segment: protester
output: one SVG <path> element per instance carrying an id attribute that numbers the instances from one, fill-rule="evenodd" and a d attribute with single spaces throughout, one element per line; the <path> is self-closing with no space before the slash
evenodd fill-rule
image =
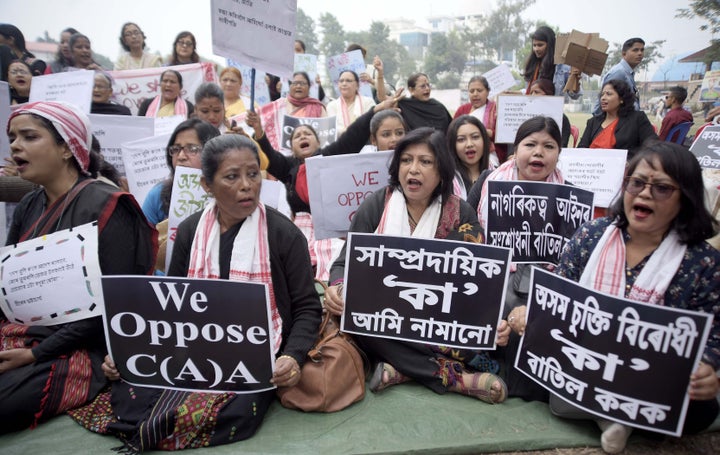
<path id="1" fill-rule="evenodd" d="M 555 88 L 554 94 L 559 95 L 566 93 L 572 99 L 577 99 L 582 93 L 579 81 L 581 73 L 577 68 L 572 68 L 568 65 L 562 64 L 555 64 L 555 51 L 556 39 L 555 32 L 549 27 L 545 26 L 541 26 L 531 35 L 532 43 L 532 51 L 526 61 L 523 74 L 527 85 L 525 90 L 525 94 L 530 94 L 532 84 L 538 79 L 548 79 L 552 81 Z M 578 90 L 564 90 L 570 78 L 573 78 L 578 87 Z"/>
<path id="2" fill-rule="evenodd" d="M 46 74 L 55 73 L 60 73 L 66 71 L 68 67 L 73 66 L 72 57 L 72 53 L 69 46 L 70 37 L 74 34 L 80 33 L 76 29 L 69 27 L 61 31 L 58 49 L 55 60 L 48 65 L 45 72 Z"/>
<path id="3" fill-rule="evenodd" d="M 456 175 L 454 179 L 454 193 L 463 199 L 467 200 L 467 193 L 480 176 L 483 171 L 494 168 L 491 157 L 489 136 L 484 126 L 477 117 L 470 115 L 462 115 L 451 122 L 447 132 L 447 141 L 449 151 L 455 160 Z"/>
<path id="4" fill-rule="evenodd" d="M 77 69 L 94 70 L 103 70 L 102 66 L 95 62 L 93 58 L 93 52 L 91 48 L 91 43 L 88 37 L 80 33 L 76 33 L 71 36 L 69 40 L 69 46 L 72 56 L 73 65 L 65 70 Z"/>
<path id="5" fill-rule="evenodd" d="M 223 90 L 216 84 L 212 82 L 204 82 L 195 90 L 195 116 L 200 119 L 211 124 L 222 133 L 228 132 L 228 122 L 226 121 Z"/>
<path id="6" fill-rule="evenodd" d="M 160 75 L 160 84 L 161 94 L 151 98 L 145 99 L 141 104 L 138 111 L 138 116 L 157 117 L 164 117 L 180 115 L 188 119 L 194 112 L 194 107 L 192 103 L 182 98 L 181 93 L 183 86 L 183 82 L 181 74 L 177 71 L 171 69 L 167 69 Z"/>
<path id="7" fill-rule="evenodd" d="M 640 111 L 639 94 L 635 80 L 635 70 L 642 62 L 645 50 L 645 41 L 640 38 L 637 37 L 628 39 L 624 42 L 621 49 L 622 59 L 615 65 L 602 77 L 600 86 L 603 87 L 611 80 L 621 80 L 625 82 L 635 96 L 634 109 Z M 601 108 L 599 99 L 593 108 L 592 112 L 595 116 L 601 114 Z"/>
<path id="8" fill-rule="evenodd" d="M 318 87 L 318 99 L 322 102 L 326 101 L 326 95 L 322 86 L 321 80 L 319 74 L 317 74 L 315 80 Z M 306 45 L 302 40 L 296 39 L 294 42 L 294 52 L 297 54 L 306 54 Z M 282 84 L 278 77 L 277 81 L 276 90 L 279 94 L 282 90 Z"/>
<path id="9" fill-rule="evenodd" d="M 93 91 L 92 94 L 91 113 L 95 114 L 116 115 L 133 115 L 128 107 L 112 102 L 113 90 L 113 82 L 111 77 L 107 72 L 99 71 L 95 72 Z"/>
<path id="10" fill-rule="evenodd" d="M 269 305 L 275 336 L 271 341 L 276 363 L 271 381 L 277 387 L 290 387 L 298 383 L 302 375 L 301 368 L 315 339 L 320 321 L 321 307 L 312 277 L 305 239 L 296 227 L 283 215 L 259 201 L 262 179 L 259 166 L 258 149 L 252 141 L 240 135 L 223 135 L 208 141 L 202 153 L 202 186 L 212 197 L 205 209 L 192 215 L 179 225 L 168 275 L 265 283 L 270 289 Z M 256 432 L 275 396 L 275 390 L 243 394 L 190 392 L 134 386 L 119 380 L 119 373 L 109 356 L 102 367 L 112 382 L 112 390 L 99 398 L 109 406 L 100 408 L 104 424 L 101 428 L 93 427 L 93 431 L 116 434 L 123 440 L 125 448 L 134 452 L 157 449 L 176 450 L 225 444 L 249 438 Z M 80 421 L 87 421 L 96 409 L 89 407 L 84 412 L 75 414 Z M 193 414 L 201 413 L 209 419 L 184 418 L 189 408 Z"/>
<path id="11" fill-rule="evenodd" d="M 399 140 L 406 134 L 407 128 L 401 115 L 397 112 L 393 110 L 384 110 L 374 114 L 370 122 L 370 136 L 371 146 L 376 151 L 394 150 Z"/>
<path id="12" fill-rule="evenodd" d="M 489 81 L 483 76 L 473 76 L 468 83 L 468 90 L 469 102 L 460 106 L 455 112 L 454 119 L 464 115 L 472 115 L 478 118 L 483 124 L 491 140 L 494 140 L 494 135 L 497 116 L 497 107 L 495 102 L 488 99 L 490 91 Z"/>
<path id="13" fill-rule="evenodd" d="M 336 116 L 336 134 L 341 135 L 346 129 L 353 122 L 361 115 L 369 110 L 375 105 L 375 101 L 371 98 L 366 97 L 359 94 L 359 87 L 360 81 L 359 76 L 353 71 L 347 70 L 340 73 L 338 83 L 340 97 L 328 103 L 327 108 L 328 116 Z"/>
<path id="14" fill-rule="evenodd" d="M 124 52 L 119 56 L 114 66 L 114 70 L 123 70 L 149 68 L 158 67 L 162 66 L 162 60 L 160 56 L 155 54 L 151 54 L 145 51 L 146 45 L 146 36 L 136 23 L 128 22 L 122 25 L 119 41 Z"/>
<path id="15" fill-rule="evenodd" d="M 309 91 L 311 84 L 310 78 L 307 73 L 301 71 L 294 73 L 290 86 L 290 90 L 287 97 L 285 98 L 288 115 L 295 117 L 306 117 L 315 118 L 328 116 L 325 106 L 317 99 L 309 96 Z"/>
<path id="16" fill-rule="evenodd" d="M 682 107 L 687 97 L 687 89 L 680 86 L 675 86 L 670 88 L 669 93 L 663 101 L 664 105 L 668 110 L 662 122 L 659 134 L 660 140 L 666 140 L 669 132 L 674 127 L 682 123 L 688 122 L 693 123 L 693 114 Z"/>
<path id="17" fill-rule="evenodd" d="M 103 275 L 148 274 L 155 260 L 156 232 L 146 221 L 133 197 L 112 186 L 93 180 L 97 164 L 90 156 L 91 138 L 90 124 L 85 114 L 72 105 L 58 102 L 38 102 L 24 105 L 11 114 L 7 128 L 12 154 L 22 178 L 41 186 L 24 197 L 15 210 L 7 239 L 9 245 L 91 222 L 98 222 L 98 252 L 99 264 Z M 93 399 L 106 384 L 100 367 L 106 351 L 101 316 L 58 325 L 25 325 L 8 322 L 6 314 L 0 325 L 1 348 L 0 355 L 0 433 L 18 431 L 43 422 L 70 409 L 80 406 Z M 53 284 L 53 294 L 45 293 L 44 298 L 65 298 L 64 281 Z"/>
<path id="18" fill-rule="evenodd" d="M 539 78 L 531 86 L 529 95 L 534 96 L 555 96 L 555 88 L 551 80 Z M 571 125 L 567 116 L 563 112 L 563 118 L 561 131 L 562 133 L 562 147 L 567 147 L 568 145 L 571 134 Z"/>
<path id="19" fill-rule="evenodd" d="M 250 104 L 250 100 L 240 95 L 243 82 L 242 74 L 239 69 L 229 66 L 220 72 L 220 83 L 224 96 L 225 117 L 229 119 L 245 112 Z"/>
<path id="20" fill-rule="evenodd" d="M 167 63 L 167 66 L 171 66 L 194 63 L 198 63 L 201 59 L 196 50 L 196 40 L 193 34 L 188 31 L 181 31 L 176 37 L 173 43 L 173 50 L 170 56 L 166 59 Z"/>
<path id="21" fill-rule="evenodd" d="M 443 133 L 428 127 L 414 130 L 405 135 L 398 143 L 389 166 L 390 184 L 372 195 L 362 203 L 352 220 L 350 231 L 420 238 L 468 239 L 468 234 L 482 241 L 483 237 L 472 207 L 451 193 L 454 170 L 453 160 L 447 150 Z M 446 349 L 423 344 L 376 337 L 355 336 L 356 341 L 367 354 L 378 362 L 370 381 L 371 390 L 377 393 L 389 387 L 412 379 L 438 393 L 454 392 L 474 397 L 489 403 L 501 403 L 506 399 L 507 391 L 504 381 L 493 373 L 472 370 L 469 364 L 476 353 L 460 349 Z M 325 295 L 325 306 L 332 314 L 341 315 L 343 311 L 342 285 L 345 266 L 344 248 L 332 268 L 330 276 L 331 285 Z M 504 345 L 510 332 L 504 320 L 498 328 L 497 344 Z"/>
<path id="22" fill-rule="evenodd" d="M 420 73 L 415 73 L 408 78 L 407 84 L 411 97 L 400 99 L 398 106 L 405 121 L 410 131 L 420 127 L 429 126 L 445 132 L 453 119 L 443 104 L 431 97 L 431 87 L 427 75 Z"/>
<path id="23" fill-rule="evenodd" d="M 635 153 L 647 139 L 658 139 L 653 127 L 644 112 L 634 110 L 635 96 L 630 87 L 623 81 L 616 78 L 603 85 L 600 96 L 601 113 L 588 119 L 584 132 L 578 144 L 578 148 L 624 149 L 628 150 L 628 160 L 632 159 Z"/>
<path id="24" fill-rule="evenodd" d="M 717 223 L 706 208 L 701 169 L 695 156 L 681 145 L 656 141 L 644 147 L 635 155 L 626 168 L 622 196 L 615 200 L 607 217 L 592 220 L 582 226 L 565 246 L 556 273 L 592 289 L 627 299 L 674 308 L 679 308 L 713 315 L 714 320 L 700 363 L 690 379 L 689 394 L 690 401 L 682 434 L 696 433 L 708 427 L 718 416 L 719 408 L 716 396 L 720 388 L 715 372 L 720 366 L 720 307 L 716 304 L 720 290 L 720 253 L 704 241 L 717 233 Z M 595 418 L 602 431 L 601 446 L 608 453 L 620 453 L 624 448 L 632 428 L 617 423 Z M 551 395 L 551 410 L 562 417 L 587 419 L 593 417 Z M 521 333 L 525 330 L 525 306 L 514 309 L 508 320 L 513 329 Z"/>
<path id="25" fill-rule="evenodd" d="M 12 105 L 24 103 L 28 102 L 31 88 L 32 78 L 32 69 L 27 63 L 21 60 L 14 60 L 9 65 L 6 79 L 9 83 L 11 103 Z"/>
<path id="26" fill-rule="evenodd" d="M 23 34 L 16 26 L 9 24 L 0 24 L 0 76 L 4 78 L 3 81 L 7 81 L 7 72 L 10 62 L 17 60 L 23 61 L 29 65 L 33 75 L 43 75 L 46 69 L 46 63 L 36 57 L 26 49 L 25 39 Z"/>

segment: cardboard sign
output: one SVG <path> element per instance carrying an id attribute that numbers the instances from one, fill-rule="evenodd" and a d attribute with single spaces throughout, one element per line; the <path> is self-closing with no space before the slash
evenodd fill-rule
<path id="1" fill-rule="evenodd" d="M 345 237 L 349 229 L 352 219 L 362 202 L 376 191 L 387 186 L 389 177 L 388 167 L 393 151 L 330 156 L 317 156 L 306 159 L 307 181 L 315 236 L 317 240 L 328 238 Z"/>
<path id="2" fill-rule="evenodd" d="M 600 37 L 598 33 L 583 33 L 575 30 L 568 34 L 558 34 L 556 39 L 555 52 L 555 64 L 566 64 L 579 69 L 584 73 L 588 75 L 601 75 L 608 56 L 606 52 L 609 46 L 608 42 Z"/>
<path id="3" fill-rule="evenodd" d="M 253 393 L 275 388 L 270 382 L 274 367 L 268 291 L 266 284 L 222 280 L 137 276 L 107 276 L 102 279 L 103 291 L 106 297 L 103 316 L 108 351 L 123 379 L 133 385 L 189 391 Z"/>
<path id="4" fill-rule="evenodd" d="M 647 430 L 680 437 L 689 400 L 687 392 L 691 375 L 699 365 L 712 322 L 712 315 L 699 312 L 637 302 L 603 294 L 537 268 L 533 268 L 527 313 L 527 323 L 514 366 L 537 383 L 569 403 L 600 417 Z"/>
<path id="5" fill-rule="evenodd" d="M 564 96 L 537 96 L 515 95 L 499 95 L 497 103 L 496 143 L 513 143 L 518 129 L 527 120 L 539 115 L 548 116 L 554 119 L 560 129 L 562 129 L 563 117 Z"/>
<path id="6" fill-rule="evenodd" d="M 341 321 L 341 331 L 356 334 L 476 350 L 494 349 L 496 332 L 501 317 L 510 256 L 510 250 L 481 244 L 443 240 L 410 238 L 370 234 L 350 233 L 347 242 L 344 295 L 345 305 Z"/>
<path id="7" fill-rule="evenodd" d="M 92 134 L 97 138 L 101 148 L 100 150 L 104 159 L 115 167 L 121 175 L 126 176 L 125 167 L 122 158 L 121 144 L 125 142 L 130 142 L 155 135 L 154 134 L 154 119 L 147 117 L 90 114 L 89 117 L 92 128 Z"/>
<path id="8" fill-rule="evenodd" d="M 580 188 L 593 192 L 595 207 L 609 207 L 614 199 L 619 193 L 622 186 L 627 156 L 627 150 L 615 149 L 582 149 L 564 148 L 559 157 L 558 167 L 567 181 Z"/>
<path id="9" fill-rule="evenodd" d="M 29 102 L 44 101 L 61 101 L 76 105 L 82 111 L 87 114 L 90 113 L 94 83 L 94 71 L 78 70 L 33 77 L 29 98 Z"/>
<path id="10" fill-rule="evenodd" d="M 94 222 L 42 236 L 0 249 L 3 264 L 0 279 L 3 297 L 0 301 L 0 308 L 9 321 L 20 324 L 48 326 L 72 322 L 100 315 L 103 298 L 100 282 L 101 273 L 98 256 L 98 223 Z"/>

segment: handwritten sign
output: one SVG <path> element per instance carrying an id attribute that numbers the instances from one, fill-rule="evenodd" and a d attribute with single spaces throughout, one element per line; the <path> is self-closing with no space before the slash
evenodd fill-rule
<path id="1" fill-rule="evenodd" d="M 130 191 L 135 197 L 139 205 L 142 205 L 151 188 L 162 181 L 169 175 L 170 171 L 167 166 L 166 155 L 166 148 L 171 135 L 155 136 L 121 144 L 122 156 Z"/>
<path id="2" fill-rule="evenodd" d="M 483 75 L 487 80 L 491 90 L 487 98 L 492 98 L 513 87 L 517 82 L 513 76 L 511 70 L 504 64 L 500 64 L 494 68 L 483 74 Z"/>
<path id="3" fill-rule="evenodd" d="M 48 326 L 76 321 L 100 315 L 99 309 L 103 301 L 100 279 L 101 275 L 98 256 L 98 231 L 96 223 L 90 223 L 67 230 L 63 230 L 0 249 L 0 255 L 3 259 L 2 277 L 0 281 L 4 298 L 0 299 L 0 308 L 9 321 L 21 324 Z"/>
<path id="4" fill-rule="evenodd" d="M 699 99 L 700 102 L 716 102 L 720 100 L 720 70 L 707 71 L 703 78 L 700 90 Z"/>
<path id="5" fill-rule="evenodd" d="M 488 207 L 486 231 L 487 244 L 512 248 L 514 263 L 534 263 L 541 262 L 557 264 L 563 248 L 580 225 L 591 219 L 593 211 L 593 193 L 577 187 L 543 182 L 490 180 L 488 184 Z"/>
<path id="6" fill-rule="evenodd" d="M 619 194 L 622 184 L 627 156 L 627 150 L 613 149 L 570 149 L 564 148 L 560 154 L 558 166 L 566 180 L 579 187 L 593 192 L 595 206 L 602 207 L 609 207 L 614 198 Z"/>
<path id="7" fill-rule="evenodd" d="M 689 150 L 696 156 L 701 167 L 708 169 L 720 169 L 720 126 L 708 126 L 702 130 L 701 134 L 696 137 Z"/>
<path id="8" fill-rule="evenodd" d="M 534 267 L 527 313 L 527 324 L 515 364 L 516 368 L 551 392 L 577 407 L 600 417 L 647 430 L 680 437 L 689 399 L 687 393 L 690 377 L 699 363 L 712 323 L 712 315 L 698 312 L 642 303 L 610 296 L 587 288 Z"/>
<path id="9" fill-rule="evenodd" d="M 359 77 L 361 73 L 366 72 L 367 67 L 364 61 L 361 50 L 356 50 L 326 58 L 326 64 L 329 75 L 337 93 L 339 93 L 338 83 L 341 72 L 350 70 L 354 71 Z M 372 86 L 367 82 L 361 82 L 359 88 L 360 95 L 372 98 Z"/>
<path id="10" fill-rule="evenodd" d="M 307 182 L 315 236 L 317 240 L 328 238 L 345 237 L 353 217 L 362 202 L 376 191 L 386 187 L 389 178 L 388 167 L 393 151 L 382 152 L 329 156 L 317 156 L 306 159 Z"/>
<path id="11" fill-rule="evenodd" d="M 76 105 L 84 112 L 88 114 L 90 113 L 94 83 L 94 71 L 78 70 L 33 77 L 29 97 L 29 102 L 44 101 L 62 101 Z"/>
<path id="12" fill-rule="evenodd" d="M 496 329 L 501 318 L 505 285 L 509 268 L 510 253 L 508 249 L 479 244 L 444 240 L 411 238 L 369 234 L 349 233 L 346 251 L 345 306 L 341 321 L 342 331 L 356 334 L 478 350 L 495 348 Z"/>
<path id="13" fill-rule="evenodd" d="M 258 105 L 263 105 L 269 103 L 270 101 L 269 89 L 265 79 L 266 73 L 262 71 L 256 70 L 255 79 L 255 103 Z M 243 81 L 240 92 L 241 96 L 249 99 L 251 95 L 252 68 L 250 66 L 244 65 L 231 59 L 226 59 L 227 63 L 227 66 L 235 67 L 241 71 Z M 245 106 L 249 108 L 249 102 L 244 102 Z"/>
<path id="14" fill-rule="evenodd" d="M 529 119 L 539 115 L 548 116 L 554 119 L 560 129 L 562 128 L 564 97 L 560 96 L 536 96 L 514 95 L 499 95 L 497 104 L 496 143 L 513 143 L 518 129 L 522 123 Z"/>
<path id="15" fill-rule="evenodd" d="M 291 141 L 291 136 L 296 127 L 303 125 L 310 125 L 316 132 L 320 143 L 318 147 L 322 148 L 335 141 L 337 133 L 336 124 L 336 117 L 309 118 L 309 117 L 304 118 L 294 117 L 286 114 L 284 115 L 282 133 L 282 148 L 288 151 L 292 150 Z"/>
<path id="16" fill-rule="evenodd" d="M 297 0 L 276 0 L 248 1 L 226 0 L 211 0 L 212 40 L 214 53 L 244 64 L 281 77 L 289 78 L 293 71 L 293 63 L 295 24 L 297 9 Z"/>
<path id="17" fill-rule="evenodd" d="M 92 128 L 92 134 L 97 138 L 101 148 L 101 153 L 106 161 L 114 166 L 122 176 L 126 175 L 122 157 L 121 144 L 125 142 L 130 142 L 155 135 L 154 134 L 154 119 L 146 117 L 125 116 L 119 115 L 108 115 L 90 114 L 89 117 Z"/>
<path id="18" fill-rule="evenodd" d="M 133 115 L 137 115 L 139 107 L 145 99 L 153 98 L 159 95 L 161 90 L 160 83 L 161 74 L 166 70 L 171 69 L 179 72 L 183 79 L 183 86 L 180 96 L 184 99 L 194 101 L 194 94 L 199 85 L 205 82 L 218 82 L 213 63 L 209 62 L 198 63 L 166 67 L 148 68 L 131 70 L 113 71 L 109 72 L 113 79 L 113 91 L 115 100 L 130 109 Z"/>
<path id="19" fill-rule="evenodd" d="M 135 276 L 109 276 L 102 279 L 103 291 L 106 297 L 103 318 L 109 353 L 124 380 L 134 385 L 190 391 L 252 393 L 275 388 L 270 382 L 274 367 L 267 285 L 263 284 L 223 280 Z"/>

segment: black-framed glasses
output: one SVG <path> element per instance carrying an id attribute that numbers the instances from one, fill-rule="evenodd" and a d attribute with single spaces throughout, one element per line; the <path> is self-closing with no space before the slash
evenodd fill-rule
<path id="1" fill-rule="evenodd" d="M 181 46 L 184 47 L 194 47 L 194 43 L 192 41 L 182 40 L 178 40 L 176 44 Z"/>
<path id="2" fill-rule="evenodd" d="M 172 156 L 178 155 L 182 150 L 188 155 L 196 155 L 201 152 L 203 147 L 201 145 L 193 144 L 187 145 L 174 145 L 167 147 L 167 152 Z"/>
<path id="3" fill-rule="evenodd" d="M 662 183 L 650 183 L 635 177 L 626 177 L 624 180 L 624 190 L 633 195 L 637 195 L 641 193 L 646 186 L 650 186 L 651 195 L 654 199 L 663 200 L 670 198 L 674 191 L 679 190 L 679 187 L 670 184 Z"/>
<path id="4" fill-rule="evenodd" d="M 302 87 L 310 85 L 307 82 L 303 81 L 291 81 L 289 85 L 292 86 L 298 86 Z"/>

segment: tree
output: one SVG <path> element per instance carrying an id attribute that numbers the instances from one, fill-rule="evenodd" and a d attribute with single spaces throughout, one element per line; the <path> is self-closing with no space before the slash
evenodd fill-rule
<path id="1" fill-rule="evenodd" d="M 499 0 L 497 9 L 493 10 L 485 21 L 486 27 L 478 33 L 478 41 L 483 43 L 489 58 L 499 61 L 507 60 L 508 54 L 522 47 L 529 29 L 531 22 L 522 20 L 520 15 L 526 8 L 535 3 L 535 0 Z"/>
<path id="2" fill-rule="evenodd" d="M 458 32 L 452 31 L 446 35 L 441 33 L 432 33 L 430 45 L 427 52 L 425 60 L 425 71 L 431 81 L 435 81 L 439 88 L 457 88 L 460 79 L 459 75 L 463 72 L 466 64 L 467 58 L 465 51 L 465 47 Z M 457 74 L 456 78 L 447 77 L 443 73 Z M 451 87 L 444 87 L 450 83 Z M 444 77 L 440 78 L 441 73 Z"/>
<path id="3" fill-rule="evenodd" d="M 717 35 L 720 31 L 720 3 L 716 0 L 692 0 L 690 3 L 690 8 L 685 8 L 677 9 L 678 13 L 676 17 L 692 19 L 697 17 L 705 19 L 709 22 L 700 26 L 700 30 L 705 31 L 710 31 L 711 35 Z M 705 55 L 704 62 L 706 65 L 706 71 L 709 71 L 713 62 L 720 60 L 720 39 L 712 39 L 710 49 Z"/>
<path id="4" fill-rule="evenodd" d="M 337 55 L 343 53 L 346 46 L 345 42 L 346 38 L 344 29 L 335 16 L 329 13 L 323 13 L 319 19 L 320 26 L 323 32 L 323 36 L 320 48 L 321 53 L 328 57 Z"/>
<path id="5" fill-rule="evenodd" d="M 305 44 L 307 53 L 317 55 L 319 52 L 318 47 L 318 39 L 315 30 L 315 25 L 314 21 L 310 16 L 306 15 L 302 9 L 298 8 L 296 23 L 296 39 L 302 40 Z"/>
<path id="6" fill-rule="evenodd" d="M 661 51 L 661 49 L 666 40 L 657 40 L 650 43 L 646 43 L 645 47 L 644 56 L 642 62 L 634 70 L 647 70 L 650 64 L 657 62 L 665 58 Z M 608 52 L 608 58 L 605 65 L 604 72 L 606 73 L 609 69 L 620 61 L 622 57 L 622 45 L 619 43 L 613 43 L 613 49 Z"/>

